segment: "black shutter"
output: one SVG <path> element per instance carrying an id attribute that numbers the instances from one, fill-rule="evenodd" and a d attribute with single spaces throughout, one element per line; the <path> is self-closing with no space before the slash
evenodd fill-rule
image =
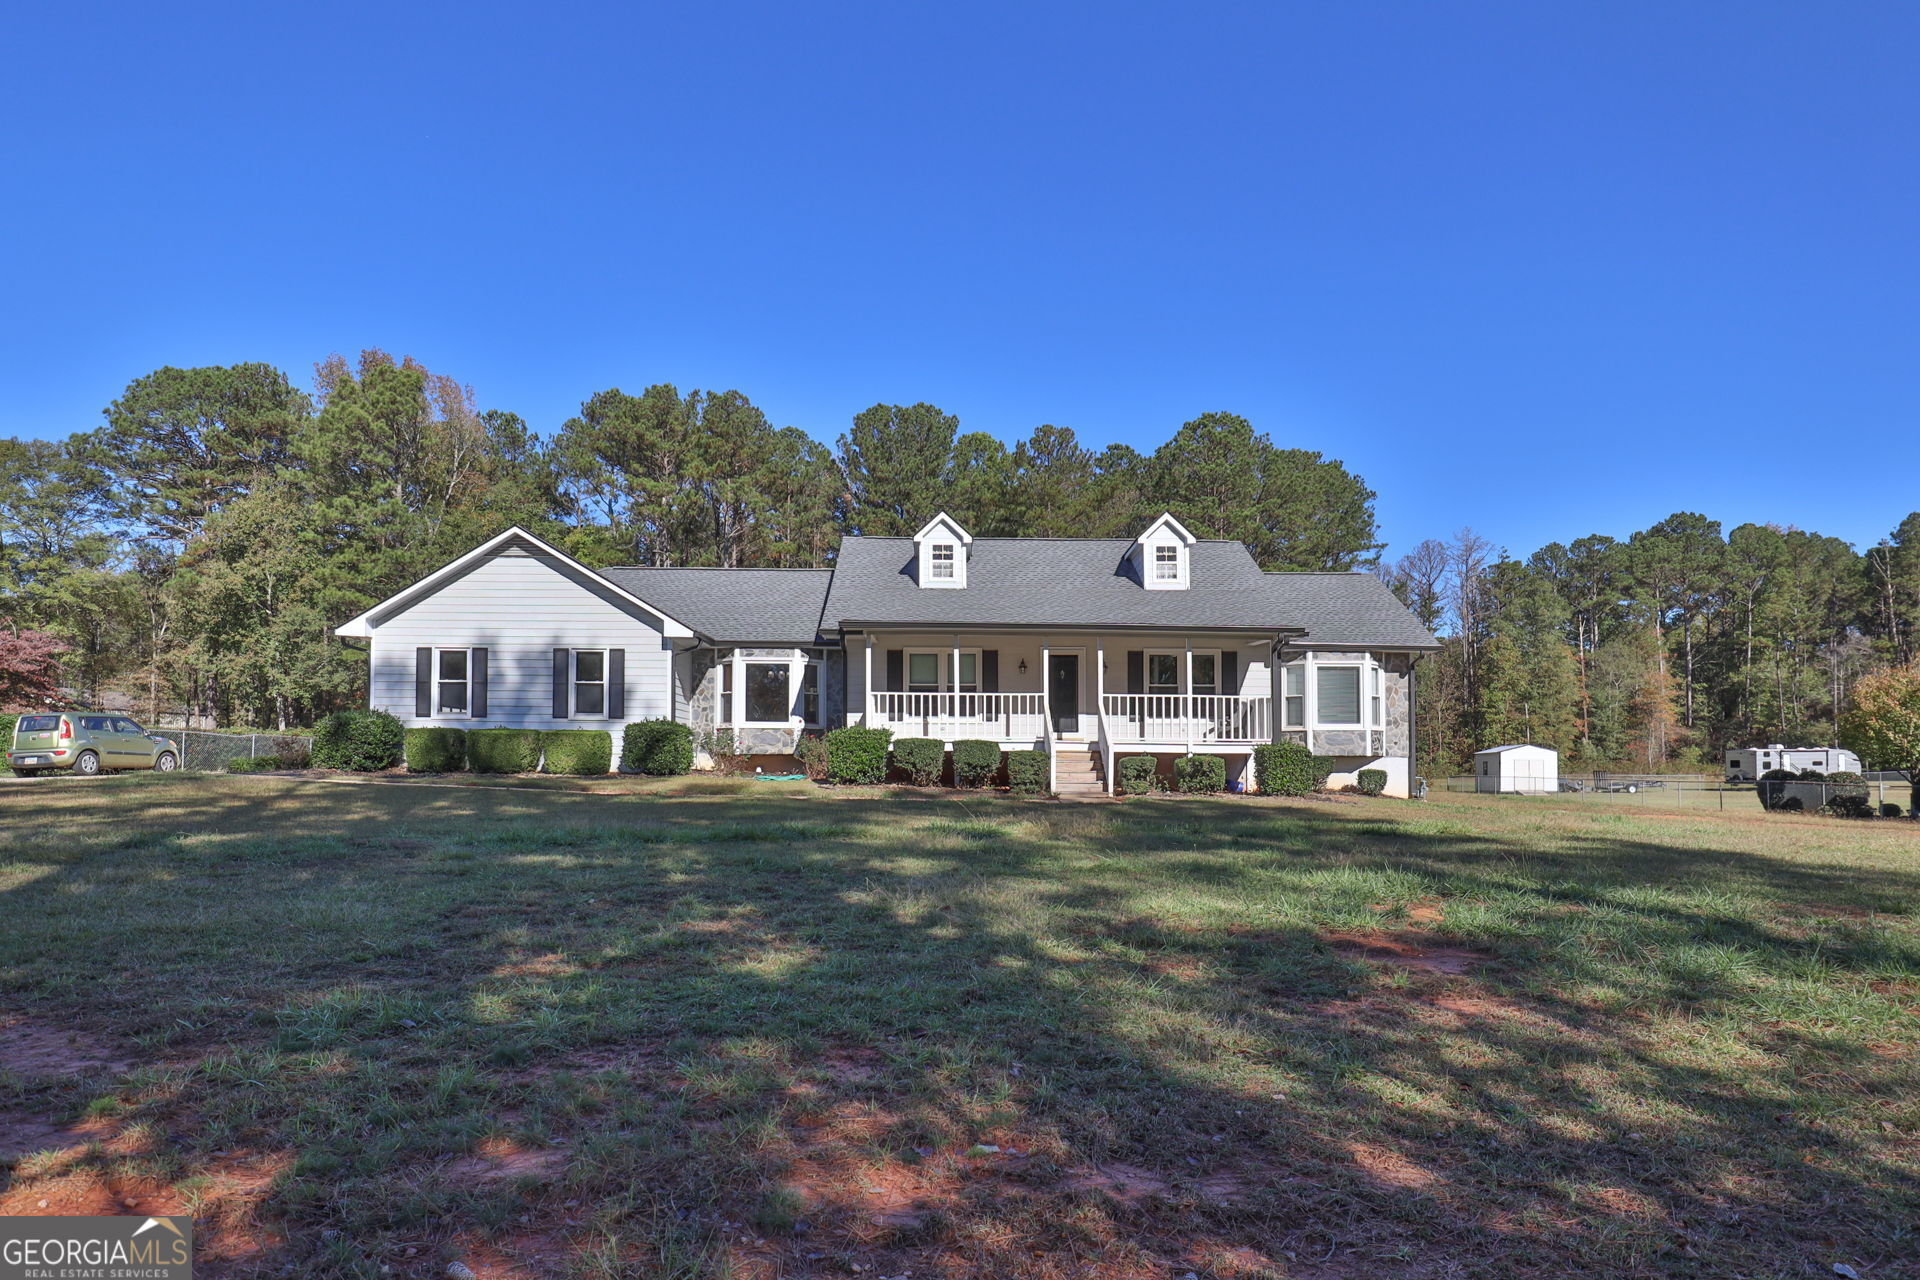
<path id="1" fill-rule="evenodd" d="M 607 681 L 607 714 L 610 719 L 625 719 L 624 697 L 625 651 L 617 648 L 609 650 Z"/>
<path id="2" fill-rule="evenodd" d="M 567 718 L 570 706 L 569 690 L 568 686 L 570 674 L 570 649 L 556 647 L 552 652 L 552 719 L 563 720 Z"/>
<path id="3" fill-rule="evenodd" d="M 1144 651 L 1128 651 L 1126 656 L 1127 668 L 1127 693 L 1136 694 L 1145 692 L 1144 675 Z"/>
<path id="4" fill-rule="evenodd" d="M 904 651 L 895 649 L 886 651 L 886 691 L 901 692 L 905 690 L 904 660 Z"/>
<path id="5" fill-rule="evenodd" d="M 997 650 L 989 649 L 981 651 L 981 692 L 997 693 L 999 689 L 999 655 Z"/>
<path id="6" fill-rule="evenodd" d="M 415 702 L 414 715 L 418 718 L 430 718 L 433 712 L 433 673 L 434 649 L 430 647 L 417 647 L 416 652 Z"/>
<path id="7" fill-rule="evenodd" d="M 1219 694 L 1236 697 L 1239 692 L 1239 684 L 1237 672 L 1237 654 L 1229 651 L 1221 652 L 1218 664 Z"/>
<path id="8" fill-rule="evenodd" d="M 477 647 L 470 651 L 470 674 L 471 688 L 470 715 L 475 718 L 485 718 L 488 713 L 488 648 Z"/>

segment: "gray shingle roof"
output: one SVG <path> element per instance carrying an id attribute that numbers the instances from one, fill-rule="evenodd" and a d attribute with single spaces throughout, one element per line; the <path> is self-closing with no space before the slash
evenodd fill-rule
<path id="1" fill-rule="evenodd" d="M 600 574 L 718 644 L 803 645 L 816 644 L 822 631 L 857 625 L 1018 626 L 1145 628 L 1301 629 L 1306 644 L 1430 649 L 1437 644 L 1379 578 L 1365 573 L 1262 573 L 1242 543 L 1201 540 L 1191 548 L 1191 588 L 1182 591 L 1145 591 L 1125 568 L 1131 539 L 975 539 L 970 548 L 965 589 L 921 589 L 914 580 L 915 547 L 911 538 L 849 537 L 843 540 L 835 570 L 609 567 Z"/>
<path id="2" fill-rule="evenodd" d="M 1186 590 L 1144 590 L 1125 567 L 1132 539 L 975 539 L 970 548 L 965 589 L 921 589 L 914 580 L 915 546 L 910 538 L 849 537 L 843 541 L 821 624 L 829 629 L 858 624 L 982 626 L 1203 627 L 1260 630 L 1303 628 L 1316 643 L 1428 648 L 1435 643 L 1380 579 L 1368 574 L 1271 574 L 1262 572 L 1242 543 L 1197 541 L 1191 549 L 1191 586 Z"/>
<path id="3" fill-rule="evenodd" d="M 600 575 L 716 643 L 810 646 L 818 641 L 821 613 L 833 572 L 825 569 L 705 568 L 620 567 L 597 570 Z"/>

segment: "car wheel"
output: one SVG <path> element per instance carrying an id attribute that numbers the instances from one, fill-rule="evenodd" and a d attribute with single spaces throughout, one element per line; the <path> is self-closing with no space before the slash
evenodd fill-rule
<path id="1" fill-rule="evenodd" d="M 157 771 L 166 772 L 173 771 L 178 768 L 178 761 L 173 752 L 161 752 L 155 761 L 154 767 Z"/>
<path id="2" fill-rule="evenodd" d="M 74 768 L 75 773 L 84 776 L 95 776 L 101 772 L 101 763 L 98 755 L 91 751 L 85 751 L 80 754 L 75 763 Z"/>

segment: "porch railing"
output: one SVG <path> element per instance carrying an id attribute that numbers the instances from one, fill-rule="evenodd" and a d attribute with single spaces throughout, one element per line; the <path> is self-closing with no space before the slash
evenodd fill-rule
<path id="1" fill-rule="evenodd" d="M 1263 743 L 1271 741 L 1271 699 L 1218 695 L 1147 694 L 1107 694 L 1102 704 L 1108 734 L 1114 743 L 1154 743 L 1183 744 L 1190 739 L 1195 743 Z"/>
<path id="2" fill-rule="evenodd" d="M 867 694 L 867 724 L 892 729 L 896 736 L 935 738 L 945 740 L 990 739 L 1042 742 L 1046 733 L 1047 719 L 1044 693 L 929 693 L 872 691 Z"/>

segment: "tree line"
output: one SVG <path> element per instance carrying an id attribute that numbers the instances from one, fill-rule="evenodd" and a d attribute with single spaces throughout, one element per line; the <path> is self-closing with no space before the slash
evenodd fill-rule
<path id="1" fill-rule="evenodd" d="M 904 535 L 944 508 L 978 536 L 1130 536 L 1162 509 L 1174 509 L 1198 536 L 1242 539 L 1267 569 L 1348 569 L 1370 565 L 1379 552 L 1372 491 L 1340 463 L 1309 450 L 1281 447 L 1234 413 L 1208 413 L 1183 424 L 1153 452 L 1082 443 L 1071 428 L 1042 425 L 1011 446 L 930 404 L 876 405 L 855 415 L 831 447 L 798 427 L 777 427 L 740 391 L 603 389 L 549 435 L 508 410 L 481 407 L 469 386 L 416 361 L 373 350 L 318 362 L 310 389 L 265 363 L 160 369 L 134 380 L 94 427 L 57 440 L 0 439 L 0 703 L 22 708 L 63 697 L 95 705 L 108 689 L 130 692 L 149 715 L 183 707 L 196 723 L 290 728 L 364 699 L 365 659 L 329 634 L 335 626 L 508 525 L 521 524 L 590 564 L 827 566 L 843 534 Z"/>
<path id="2" fill-rule="evenodd" d="M 1871 673 L 1911 665 L 1920 651 L 1920 511 L 1909 515 L 1885 538 L 1862 553 L 1840 539 L 1782 525 L 1746 523 L 1728 531 L 1704 515 L 1682 511 L 1622 540 L 1600 534 L 1543 547 L 1522 560 L 1509 557 L 1468 528 L 1448 539 L 1432 539 L 1375 568 L 1424 622 L 1443 637 L 1443 649 L 1421 667 L 1418 690 L 1420 770 L 1431 777 L 1462 773 L 1478 747 L 1529 741 L 1556 748 L 1573 767 L 1649 770 L 1704 767 L 1727 746 L 1832 744 L 1856 685 Z"/>

